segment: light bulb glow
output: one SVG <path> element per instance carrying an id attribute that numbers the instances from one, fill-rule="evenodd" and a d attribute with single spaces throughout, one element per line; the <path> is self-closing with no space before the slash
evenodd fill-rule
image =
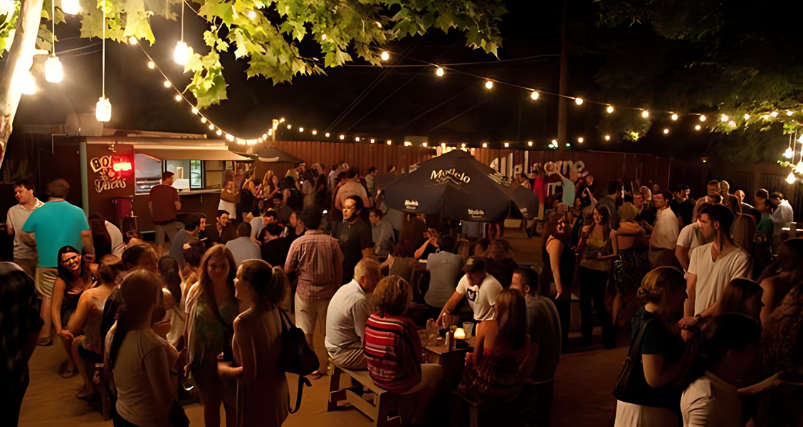
<path id="1" fill-rule="evenodd" d="M 445 73 L 444 69 L 442 67 L 438 67 L 436 70 L 436 76 L 441 77 L 443 77 Z"/>
<path id="2" fill-rule="evenodd" d="M 208 126 L 208 127 L 210 130 L 214 130 L 215 128 L 215 126 L 214 125 L 210 123 Z"/>
<path id="3" fill-rule="evenodd" d="M 46 61 L 44 65 L 45 71 L 45 77 L 46 81 L 53 83 L 60 83 L 63 79 L 63 70 L 62 65 L 58 57 L 54 56 L 50 56 Z"/>
<path id="4" fill-rule="evenodd" d="M 533 91 L 530 96 L 532 100 L 537 100 L 539 97 L 539 93 L 537 91 Z"/>
<path id="5" fill-rule="evenodd" d="M 359 142 L 360 141 L 360 137 L 355 137 L 355 142 Z"/>
<path id="6" fill-rule="evenodd" d="M 790 185 L 795 183 L 796 179 L 796 178 L 793 172 L 789 172 L 791 173 L 787 176 L 786 181 Z"/>
<path id="7" fill-rule="evenodd" d="M 669 129 L 668 128 L 664 128 L 666 129 L 663 129 L 663 132 L 665 135 L 669 133 Z"/>
<path id="8" fill-rule="evenodd" d="M 487 148 L 488 144 L 484 142 L 483 144 L 482 142 L 482 147 L 485 148 Z"/>
<path id="9" fill-rule="evenodd" d="M 584 101 L 582 98 L 578 97 L 574 99 L 576 100 L 575 101 L 576 105 L 581 105 L 585 102 Z"/>
<path id="10" fill-rule="evenodd" d="M 285 121 L 285 118 L 281 117 L 283 118 L 280 118 L 279 122 L 282 123 L 286 122 Z"/>
<path id="11" fill-rule="evenodd" d="M 645 110 L 643 112 L 642 110 L 641 116 L 646 119 L 647 118 L 649 117 L 649 111 Z"/>
<path id="12" fill-rule="evenodd" d="M 218 129 L 216 132 L 216 133 L 218 136 L 222 135 L 222 130 Z"/>
<path id="13" fill-rule="evenodd" d="M 611 139 L 610 135 L 605 135 L 604 138 L 607 142 L 608 141 Z"/>
<path id="14" fill-rule="evenodd" d="M 533 145 L 533 141 L 528 141 L 528 146 L 532 147 Z"/>
<path id="15" fill-rule="evenodd" d="M 299 132 L 303 132 L 304 130 L 303 126 L 302 128 L 301 126 L 299 129 Z"/>
<path id="16" fill-rule="evenodd" d="M 170 81 L 169 80 L 165 80 L 163 84 L 165 88 L 170 88 L 172 85 Z"/>
<path id="17" fill-rule="evenodd" d="M 422 145 L 422 147 L 426 148 L 428 146 L 427 142 L 423 142 Z"/>
<path id="18" fill-rule="evenodd" d="M 174 61 L 179 65 L 183 66 L 187 64 L 191 52 L 190 49 L 186 43 L 182 41 L 179 41 L 176 46 L 174 50 Z"/>
<path id="19" fill-rule="evenodd" d="M 252 10 L 247 13 L 248 18 L 252 20 L 256 18 L 257 17 L 257 13 L 254 11 Z"/>
<path id="20" fill-rule="evenodd" d="M 155 67 L 155 63 L 153 61 L 149 61 L 147 64 L 148 68 L 150 69 L 154 69 Z"/>
<path id="21" fill-rule="evenodd" d="M 751 116 L 748 114 L 744 114 L 744 120 L 749 120 Z"/>
<path id="22" fill-rule="evenodd" d="M 386 61 L 389 60 L 390 55 L 389 54 L 387 51 L 383 51 L 380 56 L 380 57 L 382 61 Z"/>
<path id="23" fill-rule="evenodd" d="M 678 114 L 673 113 L 671 116 L 671 120 L 675 121 L 678 120 Z"/>
<path id="24" fill-rule="evenodd" d="M 490 90 L 491 89 L 492 89 L 494 84 L 493 81 L 487 80 L 485 83 L 485 88 Z"/>
<path id="25" fill-rule="evenodd" d="M 731 120 L 728 122 L 728 126 L 736 127 L 735 126 L 737 125 L 735 121 Z"/>
<path id="26" fill-rule="evenodd" d="M 312 135 L 317 135 L 317 131 L 316 130 L 312 130 Z"/>
<path id="27" fill-rule="evenodd" d="M 268 134 L 266 133 L 267 134 L 263 134 L 262 139 L 264 140 L 268 138 Z"/>
<path id="28" fill-rule="evenodd" d="M 174 98 L 176 102 L 180 102 L 182 99 L 181 95 L 176 94 Z"/>
<path id="29" fill-rule="evenodd" d="M 801 159 L 801 161 L 800 159 L 795 167 L 794 167 L 793 171 L 799 174 L 802 173 L 803 173 L 803 159 Z"/>
<path id="30" fill-rule="evenodd" d="M 109 122 L 111 117 L 112 107 L 108 98 L 100 97 L 98 102 L 96 106 L 96 119 L 101 122 Z"/>
<path id="31" fill-rule="evenodd" d="M 370 139 L 370 143 L 373 144 L 375 143 L 375 139 L 371 138 L 373 139 Z"/>
<path id="32" fill-rule="evenodd" d="M 345 139 L 345 135 L 340 135 L 339 138 L 340 140 L 344 140 Z"/>
<path id="33" fill-rule="evenodd" d="M 288 124 L 287 127 L 288 130 L 292 129 L 292 125 Z"/>
<path id="34" fill-rule="evenodd" d="M 387 140 L 387 145 L 392 145 L 392 140 Z"/>
<path id="35" fill-rule="evenodd" d="M 705 122 L 707 119 L 708 118 L 704 115 L 700 115 L 699 119 L 701 122 Z"/>
<path id="36" fill-rule="evenodd" d="M 197 115 L 199 111 L 197 108 L 193 107 L 191 110 L 192 114 Z"/>
<path id="37" fill-rule="evenodd" d="M 695 128 L 695 130 L 699 131 L 700 129 L 701 131 L 701 127 L 700 125 L 696 125 Z"/>
<path id="38" fill-rule="evenodd" d="M 792 116 L 793 114 L 793 112 L 791 111 L 787 111 L 787 116 Z"/>
<path id="39" fill-rule="evenodd" d="M 204 117 L 201 118 L 201 123 L 206 123 L 207 121 L 208 120 Z"/>
<path id="40" fill-rule="evenodd" d="M 721 119 L 722 122 L 726 122 L 729 121 L 729 116 L 724 114 L 722 114 L 720 119 Z"/>
<path id="41" fill-rule="evenodd" d="M 614 111 L 614 107 L 612 106 L 608 106 L 606 109 L 607 112 L 609 113 L 613 113 Z"/>
<path id="42" fill-rule="evenodd" d="M 505 142 L 504 145 L 505 148 L 508 148 L 509 147 L 509 143 L 507 142 Z"/>
<path id="43" fill-rule="evenodd" d="M 462 148 L 466 148 L 466 143 L 462 143 L 461 146 Z"/>
<path id="44" fill-rule="evenodd" d="M 793 149 L 792 151 L 791 147 L 788 147 L 784 153 L 784 157 L 789 159 L 793 158 L 794 154 Z"/>
<path id="45" fill-rule="evenodd" d="M 583 137 L 579 137 L 578 139 L 578 143 L 582 143 L 584 142 L 584 138 Z"/>
<path id="46" fill-rule="evenodd" d="M 330 134 L 328 131 L 326 134 L 325 132 L 325 137 L 327 137 L 327 139 L 330 135 Z"/>
<path id="47" fill-rule="evenodd" d="M 127 41 L 129 45 L 134 46 L 138 44 L 138 39 L 134 36 L 130 36 Z"/>
<path id="48" fill-rule="evenodd" d="M 61 0 L 61 9 L 65 14 L 74 15 L 78 14 L 81 10 L 79 0 Z"/>
<path id="49" fill-rule="evenodd" d="M 774 118 L 778 116 L 778 112 L 776 111 L 774 111 L 770 113 L 770 116 Z"/>

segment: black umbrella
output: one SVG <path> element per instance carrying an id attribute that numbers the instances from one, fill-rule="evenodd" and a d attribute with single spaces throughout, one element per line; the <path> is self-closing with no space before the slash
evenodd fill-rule
<path id="1" fill-rule="evenodd" d="M 536 196 L 524 187 L 514 189 L 501 184 L 502 176 L 494 170 L 478 161 L 469 153 L 462 150 L 455 150 L 422 163 L 412 172 L 401 175 L 388 184 L 384 190 L 384 200 L 388 207 L 410 213 L 423 214 L 442 214 L 444 217 L 472 221 L 496 221 L 506 217 L 512 205 L 517 206 L 525 219 L 533 218 L 538 212 L 538 201 Z"/>
<path id="2" fill-rule="evenodd" d="M 271 146 L 262 150 L 258 154 L 258 159 L 263 162 L 270 163 L 288 163 L 299 164 L 304 163 L 304 161 L 290 154 Z"/>

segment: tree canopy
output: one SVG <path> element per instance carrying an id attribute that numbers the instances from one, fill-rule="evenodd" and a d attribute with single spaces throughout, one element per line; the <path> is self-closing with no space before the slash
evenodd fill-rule
<path id="1" fill-rule="evenodd" d="M 457 30 L 465 34 L 466 45 L 495 55 L 502 42 L 497 23 L 506 11 L 502 0 L 201 0 L 185 3 L 183 13 L 195 13 L 209 22 L 209 29 L 203 33 L 207 52 L 194 52 L 190 49 L 184 71 L 194 74 L 186 90 L 195 95 L 197 108 L 202 109 L 226 99 L 226 82 L 220 60 L 221 55 L 228 53 L 248 62 L 247 77 L 263 77 L 276 83 L 287 82 L 300 75 L 323 74 L 326 67 L 337 67 L 358 58 L 374 65 L 381 65 L 381 46 L 405 37 L 423 34 L 431 29 Z M 181 20 L 182 3 L 178 0 L 80 0 L 81 10 L 79 14 L 81 36 L 89 38 L 101 37 L 104 24 L 106 39 L 124 43 L 131 37 L 153 44 L 157 41 L 151 29 L 150 19 L 155 15 L 171 20 Z M 21 0 L 0 0 L 0 52 L 8 49 L 20 10 Z M 47 25 L 42 25 L 39 30 L 37 48 L 50 50 L 51 35 Z M 50 20 L 51 0 L 44 0 L 41 17 Z M 66 20 L 58 2 L 54 18 L 57 24 Z"/>
<path id="2" fill-rule="evenodd" d="M 785 3 L 782 10 L 760 0 L 750 0 L 736 3 L 713 0 L 699 0 L 692 2 L 677 0 L 608 0 L 601 2 L 598 26 L 613 29 L 605 47 L 614 54 L 596 75 L 595 80 L 613 102 L 682 113 L 706 113 L 712 119 L 704 125 L 727 136 L 718 138 L 715 145 L 730 147 L 726 151 L 731 160 L 767 160 L 777 158 L 777 154 L 756 146 L 767 144 L 768 136 L 759 133 L 770 130 L 792 132 L 803 122 L 803 57 L 796 52 L 803 39 L 796 22 L 803 8 L 800 3 Z M 653 122 L 640 118 L 635 111 L 632 115 L 606 118 L 601 126 L 644 135 Z M 633 37 L 634 31 L 642 37 Z"/>

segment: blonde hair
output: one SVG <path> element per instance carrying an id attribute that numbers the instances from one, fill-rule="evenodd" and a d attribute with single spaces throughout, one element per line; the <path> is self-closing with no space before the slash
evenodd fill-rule
<path id="1" fill-rule="evenodd" d="M 643 186 L 639 188 L 639 192 L 641 193 L 642 197 L 643 200 L 645 204 L 651 201 L 652 199 L 652 194 L 651 190 L 647 187 Z"/>
<path id="2" fill-rule="evenodd" d="M 353 277 L 355 280 L 361 277 L 364 277 L 368 275 L 370 270 L 375 270 L 379 273 L 380 265 L 377 261 L 369 258 L 363 258 L 356 266 L 354 271 L 354 275 Z"/>
<path id="3" fill-rule="evenodd" d="M 756 228 L 755 221 L 752 216 L 744 214 L 739 214 L 735 220 L 731 227 L 731 233 L 732 241 L 747 252 L 752 254 L 753 242 L 754 241 Z"/>
<path id="4" fill-rule="evenodd" d="M 373 293 L 373 302 L 378 314 L 382 316 L 388 315 L 401 316 L 406 312 L 411 294 L 409 283 L 397 275 L 394 275 L 381 279 Z"/>
<path id="5" fill-rule="evenodd" d="M 630 202 L 625 202 L 617 211 L 621 223 L 622 222 L 630 222 L 634 221 L 638 213 L 638 209 Z"/>
<path id="6" fill-rule="evenodd" d="M 637 292 L 637 297 L 647 302 L 659 303 L 665 296 L 677 290 L 678 288 L 686 286 L 684 275 L 681 271 L 673 267 L 658 267 L 647 273 L 642 281 L 641 285 Z"/>
<path id="7" fill-rule="evenodd" d="M 491 258 L 497 262 L 501 262 L 505 259 L 512 258 L 513 256 L 512 248 L 509 242 L 501 238 L 497 238 L 491 245 L 488 251 L 483 255 L 487 258 Z"/>
<path id="8" fill-rule="evenodd" d="M 459 255 L 463 258 L 464 262 L 470 255 L 471 244 L 468 240 L 464 239 L 459 239 L 456 245 L 455 253 Z"/>

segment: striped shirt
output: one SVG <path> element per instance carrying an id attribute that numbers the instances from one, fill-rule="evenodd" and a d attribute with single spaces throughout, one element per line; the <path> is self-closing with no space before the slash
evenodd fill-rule
<path id="1" fill-rule="evenodd" d="M 298 271 L 298 279 L 297 294 L 306 301 L 326 299 L 332 298 L 342 281 L 343 272 L 342 268 L 343 256 L 337 239 L 325 234 L 319 230 L 308 230 L 305 234 L 294 241 L 291 246 L 285 264 L 285 272 L 290 273 L 294 271 Z"/>
<path id="2" fill-rule="evenodd" d="M 369 373 L 376 384 L 392 393 L 404 393 L 419 383 L 421 379 L 421 362 L 423 364 L 422 345 L 414 323 L 407 317 L 387 315 L 383 317 L 377 313 L 373 313 L 366 322 L 364 350 Z"/>

